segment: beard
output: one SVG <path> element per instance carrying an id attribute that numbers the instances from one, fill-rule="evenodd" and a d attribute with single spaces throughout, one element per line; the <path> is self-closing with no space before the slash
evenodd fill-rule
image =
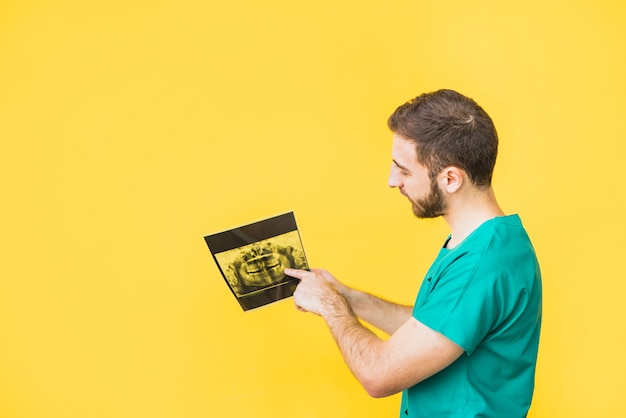
<path id="1" fill-rule="evenodd" d="M 445 215 L 447 211 L 447 202 L 441 190 L 434 179 L 431 183 L 431 187 L 428 195 L 420 199 L 411 199 L 413 213 L 416 217 L 421 219 L 434 218 Z"/>

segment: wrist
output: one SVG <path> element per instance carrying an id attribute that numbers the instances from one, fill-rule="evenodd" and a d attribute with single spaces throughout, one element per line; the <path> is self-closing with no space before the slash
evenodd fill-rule
<path id="1" fill-rule="evenodd" d="M 349 316 L 354 316 L 349 302 L 346 297 L 337 291 L 333 297 L 326 300 L 324 304 L 324 309 L 322 313 L 321 311 L 321 316 L 328 321 L 332 320 L 333 318 Z"/>
<path id="2" fill-rule="evenodd" d="M 342 284 L 341 286 L 337 288 L 337 292 L 347 301 L 349 305 L 352 305 L 356 300 L 358 296 L 358 291 L 350 287 L 346 286 Z"/>

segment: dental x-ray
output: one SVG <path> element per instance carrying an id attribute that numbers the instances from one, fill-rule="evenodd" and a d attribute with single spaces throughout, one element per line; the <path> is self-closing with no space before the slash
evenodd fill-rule
<path id="1" fill-rule="evenodd" d="M 285 268 L 308 269 L 308 264 L 293 212 L 285 214 L 204 237 L 207 244 L 224 279 L 244 311 L 259 307 L 292 296 L 298 283 L 297 279 L 284 275 Z"/>

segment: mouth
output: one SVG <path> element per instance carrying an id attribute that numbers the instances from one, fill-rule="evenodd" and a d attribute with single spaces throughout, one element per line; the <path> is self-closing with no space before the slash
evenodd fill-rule
<path id="1" fill-rule="evenodd" d="M 280 267 L 282 263 L 278 262 L 276 264 L 270 265 L 265 265 L 265 266 L 261 268 L 251 269 L 247 269 L 247 273 L 250 274 L 257 274 L 261 273 L 265 271 L 271 271 L 276 269 Z"/>
<path id="2" fill-rule="evenodd" d="M 281 266 L 280 260 L 272 256 L 262 256 L 248 262 L 246 268 L 246 272 L 249 274 L 259 274 L 268 271 L 274 271 Z"/>
<path id="3" fill-rule="evenodd" d="M 254 287 L 270 285 L 284 278 L 283 271 L 284 273 L 284 267 L 283 263 L 279 261 L 276 261 L 269 264 L 249 266 L 243 270 L 241 280 L 245 285 Z"/>

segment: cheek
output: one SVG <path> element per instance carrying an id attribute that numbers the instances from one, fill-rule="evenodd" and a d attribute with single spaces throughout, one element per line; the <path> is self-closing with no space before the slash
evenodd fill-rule
<path id="1" fill-rule="evenodd" d="M 420 182 L 415 178 L 405 178 L 402 184 L 402 188 L 406 191 L 405 192 L 412 195 L 419 194 L 421 189 Z"/>
<path id="2" fill-rule="evenodd" d="M 405 185 L 405 192 L 411 196 L 418 199 L 423 198 L 429 195 L 431 191 L 431 183 L 429 179 L 418 178 L 420 179 L 415 179 L 411 182 L 407 182 Z"/>

